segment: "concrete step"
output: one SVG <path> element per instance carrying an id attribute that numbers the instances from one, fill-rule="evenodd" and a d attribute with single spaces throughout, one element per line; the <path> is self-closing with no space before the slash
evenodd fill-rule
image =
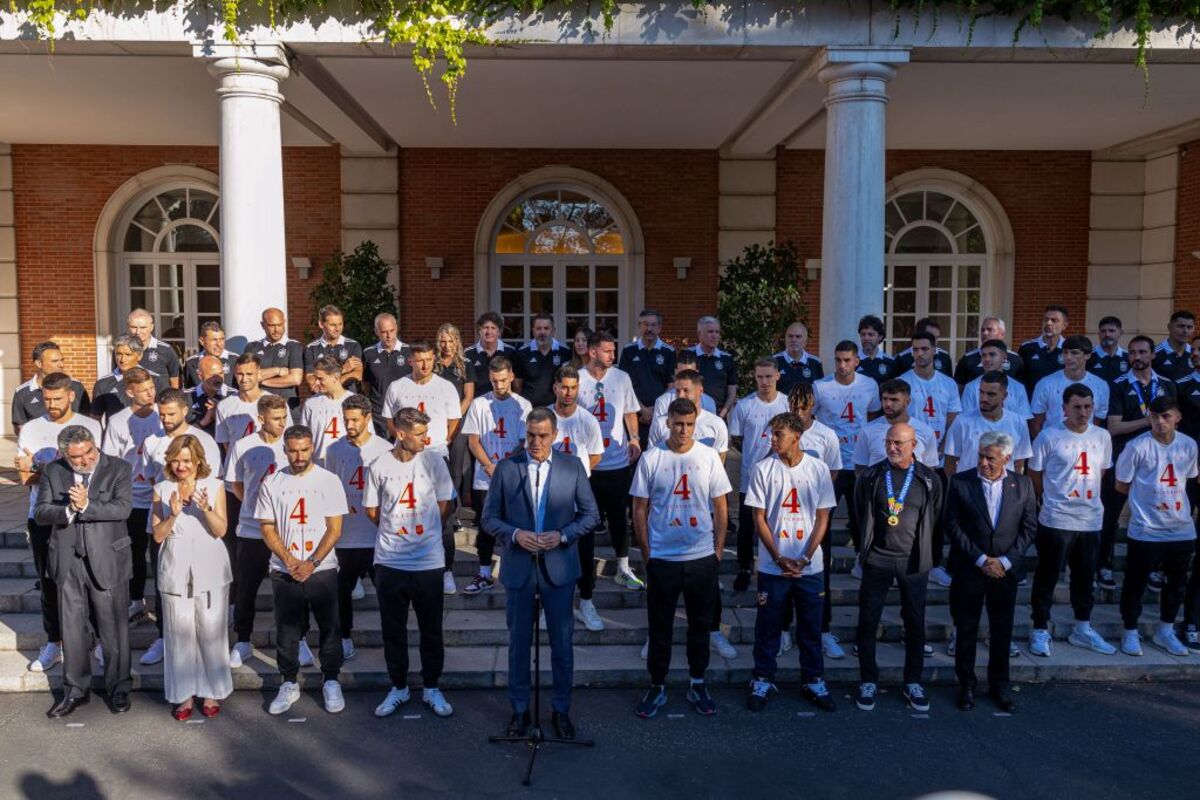
<path id="1" fill-rule="evenodd" d="M 1025 656 L 1012 660 L 1011 673 L 1014 683 L 1045 682 L 1114 682 L 1195 680 L 1198 660 L 1193 656 L 1176 658 L 1146 646 L 1144 657 L 1104 656 L 1069 647 L 1058 647 L 1050 659 L 1036 659 Z M 581 645 L 574 648 L 576 686 L 631 687 L 630 706 L 636 701 L 632 687 L 644 686 L 647 681 L 646 664 L 638 657 L 639 645 Z M 448 647 L 441 686 L 448 691 L 461 688 L 494 688 L 508 685 L 508 650 L 506 646 Z M 43 692 L 61 685 L 61 666 L 42 675 L 25 669 L 32 652 L 0 651 L 0 692 Z M 339 679 L 347 689 L 385 692 L 390 686 L 381 648 L 361 650 L 357 657 L 344 665 Z M 279 681 L 273 648 L 263 648 L 244 666 L 233 671 L 235 689 L 251 691 L 277 688 Z M 754 664 L 749 648 L 742 648 L 737 658 L 729 660 L 713 655 L 705 678 L 715 684 L 748 685 Z M 895 686 L 902 680 L 903 650 L 899 644 L 886 643 L 877 648 L 881 682 L 885 684 L 883 702 L 903 703 Z M 840 688 L 834 695 L 842 709 L 851 704 L 848 688 L 858 681 L 857 660 L 848 658 L 838 661 L 826 661 L 826 680 Z M 952 685 L 955 681 L 952 658 L 940 652 L 925 659 L 925 682 L 929 685 Z M 685 648 L 674 646 L 669 677 L 672 709 L 683 709 L 681 689 L 687 677 Z M 133 652 L 134 689 L 158 692 L 163 690 L 162 664 L 144 667 L 137 663 L 140 651 Z M 791 685 L 800 681 L 797 657 L 793 651 L 781 659 L 776 682 Z M 301 670 L 302 687 L 312 692 L 320 688 L 321 674 L 313 667 Z M 410 648 L 409 686 L 421 686 L 419 652 Z M 319 709 L 319 698 L 304 698 L 296 709 L 300 715 Z M 978 672 L 981 684 L 986 680 L 986 648 L 981 648 Z M 409 708 L 409 714 L 425 711 L 416 701 Z M 543 682 L 550 684 L 549 666 L 543 670 Z M 97 670 L 94 687 L 101 688 L 102 679 Z M 543 663 L 549 662 L 547 651 L 543 651 Z"/>

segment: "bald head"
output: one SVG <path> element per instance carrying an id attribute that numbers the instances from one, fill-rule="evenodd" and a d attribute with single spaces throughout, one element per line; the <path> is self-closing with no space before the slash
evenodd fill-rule
<path id="1" fill-rule="evenodd" d="M 286 320 L 283 311 L 277 308 L 272 308 L 264 309 L 261 319 L 261 325 L 266 336 L 270 342 L 277 342 L 283 339 L 286 334 Z"/>
<path id="2" fill-rule="evenodd" d="M 906 422 L 892 424 L 885 435 L 885 449 L 888 460 L 895 467 L 906 469 L 912 464 L 915 451 L 917 438 L 914 428 Z"/>
<path id="3" fill-rule="evenodd" d="M 198 362 L 197 369 L 200 380 L 204 381 L 214 376 L 219 375 L 223 376 L 224 370 L 224 364 L 219 358 L 209 355 L 204 355 Z"/>

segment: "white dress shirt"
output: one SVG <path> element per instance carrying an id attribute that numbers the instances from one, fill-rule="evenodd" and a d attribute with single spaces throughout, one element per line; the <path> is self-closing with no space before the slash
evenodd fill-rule
<path id="1" fill-rule="evenodd" d="M 533 506 L 535 526 L 539 528 L 538 521 L 538 511 L 541 503 L 541 499 L 547 488 L 548 484 L 551 461 L 550 456 L 540 462 L 530 457 L 527 467 L 533 501 Z M 541 533 L 541 530 L 535 530 L 534 533 Z"/>

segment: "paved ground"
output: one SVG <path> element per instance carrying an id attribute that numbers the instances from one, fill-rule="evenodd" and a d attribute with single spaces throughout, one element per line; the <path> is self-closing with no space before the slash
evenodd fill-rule
<path id="1" fill-rule="evenodd" d="M 83 800 L 109 798 L 438 797 L 724 797 L 907 798 L 938 790 L 965 789 L 1004 799 L 1195 797 L 1195 745 L 1200 728 L 1200 684 L 1025 687 L 1015 696 L 1020 707 L 1013 717 L 997 717 L 985 701 L 970 715 L 953 710 L 950 690 L 937 690 L 929 717 L 913 718 L 892 687 L 872 714 L 855 711 L 840 690 L 838 713 L 815 715 L 789 691 L 758 716 L 743 710 L 741 690 L 719 689 L 720 713 L 710 720 L 692 714 L 676 691 L 659 718 L 643 722 L 632 715 L 633 692 L 618 690 L 579 690 L 574 714 L 582 732 L 598 741 L 595 749 L 553 747 L 542 751 L 531 790 L 518 785 L 527 755 L 522 745 L 488 745 L 486 735 L 500 730 L 508 717 L 502 692 L 460 691 L 449 695 L 457 710 L 453 719 L 435 719 L 417 702 L 385 721 L 369 715 L 378 698 L 374 693 L 348 693 L 348 709 L 339 717 L 328 716 L 309 693 L 282 719 L 264 714 L 265 697 L 246 691 L 230 699 L 218 720 L 195 725 L 174 722 L 160 696 L 136 692 L 132 713 L 115 718 L 96 700 L 63 723 L 45 720 L 50 695 L 0 695 L 0 797 Z"/>

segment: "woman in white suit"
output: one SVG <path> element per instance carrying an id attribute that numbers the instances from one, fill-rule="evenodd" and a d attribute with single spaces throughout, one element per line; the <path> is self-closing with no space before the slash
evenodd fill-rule
<path id="1" fill-rule="evenodd" d="M 166 699 L 176 706 L 172 716 L 182 722 L 192 716 L 196 697 L 202 698 L 201 714 L 211 718 L 219 713 L 219 701 L 232 693 L 227 626 L 228 596 L 232 575 L 227 550 L 221 540 L 227 529 L 225 492 L 219 479 L 214 477 L 197 438 L 185 434 L 173 440 L 166 453 L 165 479 L 154 487 L 152 522 L 154 540 L 162 545 L 157 578 L 163 602 L 165 655 L 164 678 Z"/>

